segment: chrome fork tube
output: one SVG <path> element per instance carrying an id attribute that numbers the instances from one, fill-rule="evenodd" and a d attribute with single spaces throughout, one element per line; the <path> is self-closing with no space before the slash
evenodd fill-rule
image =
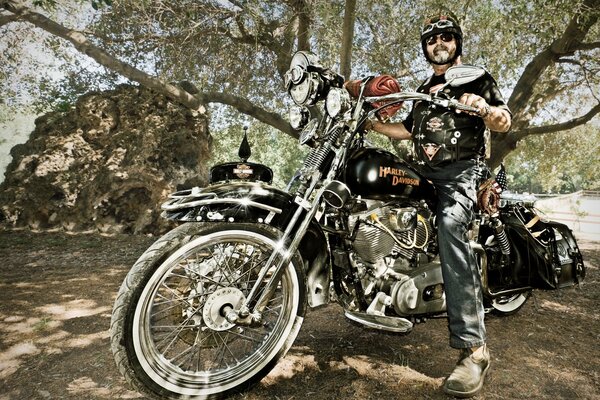
<path id="1" fill-rule="evenodd" d="M 321 192 L 316 196 L 312 203 L 307 200 L 314 190 L 321 177 L 320 172 L 315 171 L 312 176 L 310 186 L 306 191 L 304 197 L 297 196 L 295 202 L 299 205 L 287 226 L 285 231 L 279 242 L 281 246 L 274 250 L 267 262 L 262 268 L 256 281 L 245 301 L 240 308 L 239 313 L 242 318 L 248 316 L 250 312 L 249 305 L 256 295 L 260 287 L 270 268 L 278 256 L 282 256 L 275 266 L 275 270 L 266 284 L 256 306 L 254 311 L 260 313 L 264 308 L 268 300 L 269 294 L 274 289 L 280 278 L 283 270 L 283 266 L 288 263 L 295 252 L 311 221 L 318 209 L 317 205 L 320 200 Z M 289 238 L 300 216 L 304 211 L 308 211 L 299 229 L 294 232 L 295 236 L 289 246 L 284 249 L 284 244 Z"/>

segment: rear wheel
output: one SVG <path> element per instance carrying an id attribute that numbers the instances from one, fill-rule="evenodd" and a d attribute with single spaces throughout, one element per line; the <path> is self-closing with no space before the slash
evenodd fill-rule
<path id="1" fill-rule="evenodd" d="M 531 295 L 531 291 L 526 292 L 507 296 L 502 296 L 491 300 L 490 304 L 493 309 L 494 314 L 502 316 L 503 315 L 511 315 L 519 311 L 523 306 Z"/>
<path id="2" fill-rule="evenodd" d="M 261 322 L 250 326 L 237 325 L 227 320 L 225 312 L 240 305 L 246 298 L 257 279 L 258 273 L 277 247 L 278 231 L 261 225 L 241 224 L 186 224 L 167 234 L 146 251 L 134 266 L 123 283 L 116 301 L 111 326 L 111 341 L 113 353 L 122 373 L 141 392 L 153 398 L 217 398 L 246 388 L 264 377 L 285 354 L 293 342 L 301 325 L 305 309 L 304 275 L 300 260 L 296 258 L 285 267 L 282 278 L 262 315 Z"/>

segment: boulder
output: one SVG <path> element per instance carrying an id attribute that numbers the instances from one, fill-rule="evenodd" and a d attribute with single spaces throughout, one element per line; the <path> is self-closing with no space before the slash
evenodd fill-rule
<path id="1" fill-rule="evenodd" d="M 38 118 L 28 141 L 11 149 L 12 161 L 5 172 L 5 180 L 0 186 L 0 224 L 11 227 L 41 230 L 60 229 L 77 232 L 86 231 L 98 231 L 102 233 L 163 233 L 169 226 L 168 222 L 160 218 L 160 205 L 171 192 L 197 185 L 205 185 L 207 178 L 207 163 L 211 150 L 211 138 L 208 128 L 208 118 L 203 108 L 196 111 L 188 109 L 148 89 L 127 84 L 110 91 L 88 93 L 79 98 L 74 106 L 66 112 L 52 112 Z"/>

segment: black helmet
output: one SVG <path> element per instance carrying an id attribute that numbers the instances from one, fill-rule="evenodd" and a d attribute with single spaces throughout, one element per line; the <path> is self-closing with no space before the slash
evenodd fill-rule
<path id="1" fill-rule="evenodd" d="M 462 29 L 456 20 L 448 16 L 441 15 L 427 20 L 421 31 L 421 42 L 423 51 L 426 58 L 430 63 L 439 64 L 430 58 L 427 51 L 427 46 L 426 42 L 429 37 L 443 33 L 451 33 L 454 35 L 456 42 L 456 52 L 454 58 L 449 62 L 453 62 L 456 58 L 462 54 Z"/>

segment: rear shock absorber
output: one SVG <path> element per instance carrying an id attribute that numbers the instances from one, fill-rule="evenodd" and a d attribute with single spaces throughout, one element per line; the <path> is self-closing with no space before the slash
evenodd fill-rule
<path id="1" fill-rule="evenodd" d="M 499 243 L 502 254 L 507 257 L 510 255 L 510 246 L 506 232 L 504 228 L 504 224 L 500 220 L 499 218 L 492 218 L 492 225 L 494 229 L 494 235 Z"/>

